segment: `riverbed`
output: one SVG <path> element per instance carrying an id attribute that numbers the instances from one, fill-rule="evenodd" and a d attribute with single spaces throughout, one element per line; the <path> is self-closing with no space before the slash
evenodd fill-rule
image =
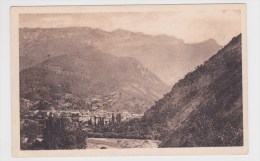
<path id="1" fill-rule="evenodd" d="M 127 139 L 109 138 L 88 138 L 86 139 L 87 149 L 103 149 L 120 148 L 157 148 L 160 142 L 161 141 L 155 140 L 150 140 L 132 139 Z"/>

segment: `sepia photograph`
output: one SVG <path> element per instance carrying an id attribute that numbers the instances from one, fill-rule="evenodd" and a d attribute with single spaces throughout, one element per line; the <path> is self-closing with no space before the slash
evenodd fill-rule
<path id="1" fill-rule="evenodd" d="M 70 6 L 40 7 L 11 7 L 11 50 L 12 92 L 12 147 L 13 155 L 18 157 L 43 156 L 90 156 L 153 155 L 220 154 L 246 154 L 248 150 L 246 41 L 246 4 L 195 4 L 193 5 L 137 5 L 105 6 Z"/>

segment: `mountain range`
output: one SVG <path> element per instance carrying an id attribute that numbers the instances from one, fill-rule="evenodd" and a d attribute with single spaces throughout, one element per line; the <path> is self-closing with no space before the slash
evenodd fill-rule
<path id="1" fill-rule="evenodd" d="M 105 31 L 98 29 L 94 29 L 86 27 L 73 27 L 71 28 L 21 28 L 19 33 L 20 45 L 20 70 L 22 70 L 42 62 L 52 57 L 63 55 L 73 54 L 85 46 L 91 46 L 103 52 L 105 52 L 118 57 L 130 57 L 136 59 L 148 69 L 158 76 L 162 81 L 171 86 L 175 84 L 179 79 L 183 78 L 186 73 L 191 71 L 198 65 L 202 63 L 218 51 L 222 47 L 217 44 L 215 40 L 211 39 L 199 43 L 189 44 L 180 39 L 173 37 L 175 36 L 160 35 L 154 36 L 141 33 L 132 32 L 120 29 L 110 32 Z"/>

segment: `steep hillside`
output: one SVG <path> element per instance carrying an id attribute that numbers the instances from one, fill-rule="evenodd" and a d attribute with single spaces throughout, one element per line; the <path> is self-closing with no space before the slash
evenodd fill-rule
<path id="1" fill-rule="evenodd" d="M 172 90 L 168 93 L 146 112 L 144 116 L 141 120 L 147 131 L 151 136 L 159 135 L 160 139 L 162 140 L 161 147 L 178 147 L 201 146 L 239 146 L 243 145 L 243 139 L 242 86 L 242 73 L 241 50 L 241 34 L 240 36 L 235 37 L 221 50 L 202 65 L 198 66 L 196 70 L 188 74 L 176 84 L 173 86 Z"/>
<path id="2" fill-rule="evenodd" d="M 85 47 L 79 49 L 73 54 L 60 55 L 55 57 L 50 58 L 41 63 L 20 71 L 20 90 L 21 98 L 27 99 L 33 101 L 47 101 L 53 104 L 57 104 L 61 99 L 65 99 L 65 95 L 72 95 L 75 97 L 82 98 L 90 106 L 96 109 L 102 109 L 110 111 L 123 110 L 137 113 L 141 113 L 154 103 L 154 100 L 159 99 L 168 88 L 158 77 L 148 70 L 140 63 L 132 58 L 122 57 L 118 57 L 102 52 L 91 47 Z"/>
<path id="3" fill-rule="evenodd" d="M 92 46 L 104 52 L 106 52 L 116 56 L 125 57 L 131 57 L 141 62 L 144 66 L 157 75 L 160 79 L 168 84 L 172 85 L 175 83 L 187 73 L 194 69 L 198 65 L 204 62 L 221 48 L 214 40 L 208 40 L 204 42 L 193 44 L 185 44 L 183 41 L 172 36 L 162 35 L 154 36 L 141 33 L 136 33 L 119 29 L 112 32 L 108 32 L 97 29 L 86 28 L 56 28 L 51 29 L 31 28 L 33 29 L 26 28 L 20 29 L 20 68 L 21 70 L 42 62 L 50 57 L 66 54 L 74 53 L 80 48 L 86 46 Z"/>

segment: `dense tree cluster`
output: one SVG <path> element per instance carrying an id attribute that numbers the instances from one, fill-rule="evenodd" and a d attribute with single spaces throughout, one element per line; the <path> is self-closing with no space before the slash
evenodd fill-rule
<path id="1" fill-rule="evenodd" d="M 46 126 L 44 130 L 43 137 L 43 145 L 44 149 L 82 149 L 86 147 L 86 145 L 85 140 L 86 136 L 85 132 L 81 129 L 79 125 L 75 123 L 72 123 L 67 119 L 63 117 L 56 117 L 51 114 L 46 122 Z"/>
<path id="2" fill-rule="evenodd" d="M 55 116 L 51 113 L 46 120 L 45 125 L 42 131 L 43 137 L 43 139 L 35 138 L 37 133 L 33 133 L 30 135 L 27 134 L 26 136 L 30 136 L 33 135 L 32 138 L 27 139 L 29 140 L 27 141 L 31 141 L 26 144 L 21 144 L 23 150 L 30 149 L 36 150 L 39 149 L 44 149 L 48 150 L 57 149 L 82 149 L 86 148 L 86 133 L 85 133 L 77 122 L 72 122 L 68 119 L 64 117 L 59 117 Z"/>

